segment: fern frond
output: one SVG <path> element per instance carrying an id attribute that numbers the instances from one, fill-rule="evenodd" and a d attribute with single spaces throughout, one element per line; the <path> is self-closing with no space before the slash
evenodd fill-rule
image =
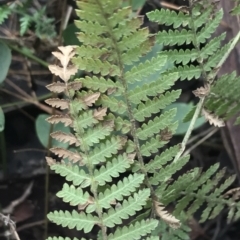
<path id="1" fill-rule="evenodd" d="M 51 99 L 47 99 L 45 102 L 48 104 L 53 107 L 60 108 L 61 110 L 68 109 L 69 107 L 69 101 L 64 99 L 54 98 L 49 98 Z"/>
<path id="2" fill-rule="evenodd" d="M 19 19 L 20 23 L 20 36 L 23 36 L 26 32 L 30 26 L 31 22 L 32 22 L 32 18 L 28 15 L 25 15 Z"/>
<path id="3" fill-rule="evenodd" d="M 68 227 L 70 229 L 76 228 L 78 230 L 82 230 L 86 233 L 90 232 L 94 226 L 97 222 L 97 218 L 89 214 L 86 215 L 85 213 L 78 213 L 77 211 L 73 210 L 71 214 L 69 211 L 55 211 L 47 215 L 50 220 L 58 225 L 60 225 L 64 227 Z"/>
<path id="4" fill-rule="evenodd" d="M 81 162 L 82 158 L 78 153 L 67 150 L 62 148 L 56 147 L 55 148 L 51 148 L 50 151 L 53 152 L 53 153 L 61 158 L 67 158 L 72 161 L 74 162 L 72 163 Z"/>
<path id="5" fill-rule="evenodd" d="M 214 12 L 212 6 L 201 14 L 202 6 L 196 2 L 187 13 L 177 13 L 167 10 L 156 11 L 149 15 L 150 19 L 174 26 L 172 30 L 157 33 L 157 42 L 166 46 L 192 44 L 194 50 L 164 51 L 144 62 L 142 56 L 150 51 L 154 41 L 147 28 L 140 28 L 143 20 L 131 14 L 131 8 L 121 8 L 121 1 L 99 0 L 86 0 L 76 2 L 79 8 L 76 12 L 80 19 L 75 23 L 79 29 L 78 39 L 83 43 L 78 47 L 62 47 L 54 55 L 59 59 L 62 66 L 51 66 L 50 71 L 64 80 L 64 85 L 58 82 L 47 87 L 56 93 L 65 93 L 66 101 L 57 99 L 47 100 L 52 106 L 66 109 L 65 115 L 52 116 L 47 120 L 51 123 L 62 122 L 73 127 L 73 135 L 53 132 L 52 136 L 58 140 L 76 144 L 78 152 L 53 147 L 52 151 L 61 157 L 71 160 L 58 162 L 50 158 L 46 158 L 50 168 L 73 184 L 64 185 L 58 196 L 70 204 L 77 206 L 81 211 L 49 213 L 49 219 L 57 224 L 89 232 L 95 225 L 98 230 L 98 239 L 117 239 L 128 238 L 139 239 L 143 237 L 147 239 L 155 239 L 155 235 L 149 236 L 156 227 L 155 215 L 160 218 L 160 223 L 166 222 L 170 227 L 179 228 L 181 224 L 180 219 L 186 220 L 187 216 L 194 214 L 201 205 L 206 204 L 207 210 L 202 214 L 202 219 L 213 217 L 225 206 L 233 206 L 231 200 L 221 198 L 218 208 L 215 203 L 224 193 L 233 181 L 233 177 L 228 179 L 220 185 L 225 171 L 219 171 L 216 164 L 202 174 L 200 169 L 196 168 L 184 174 L 174 181 L 173 177 L 190 159 L 189 155 L 181 157 L 181 145 L 174 146 L 155 155 L 170 139 L 176 130 L 178 124 L 174 120 L 177 109 L 163 110 L 180 96 L 180 90 L 170 90 L 177 80 L 191 80 L 203 76 L 206 82 L 213 80 L 216 69 L 231 44 L 219 47 L 225 35 L 209 40 L 212 34 L 220 23 L 223 11 Z M 71 82 L 70 77 L 76 73 L 78 69 L 85 71 L 85 76 Z M 198 89 L 194 93 L 200 97 L 212 97 L 210 91 L 205 92 Z M 229 219 L 234 219 L 240 214 L 234 206 L 229 212 Z M 131 217 L 135 218 L 134 223 L 127 227 L 118 226 Z M 166 210 L 165 206 L 176 201 L 175 209 L 172 214 Z M 228 110 L 228 115 L 236 112 L 237 106 L 233 104 Z M 151 210 L 155 210 L 149 222 L 141 219 L 150 217 Z M 183 237 L 185 232 L 178 230 L 179 235 Z M 115 233 L 110 233 L 109 228 L 114 228 Z M 226 105 L 217 111 L 222 113 Z M 206 25 L 206 19 L 211 19 L 210 23 Z M 188 28 L 174 30 L 180 26 Z M 151 82 L 145 80 L 151 76 Z M 216 90 L 222 91 L 219 85 Z M 181 64 L 177 68 L 174 63 Z M 208 42 L 205 47 L 201 45 Z M 149 160 L 146 164 L 145 157 Z"/>
<path id="6" fill-rule="evenodd" d="M 176 113 L 176 109 L 172 109 L 164 113 L 159 117 L 155 117 L 154 119 L 149 121 L 148 124 L 143 124 L 141 128 L 138 129 L 137 134 L 138 138 L 142 140 L 146 140 L 147 138 L 151 137 L 155 134 L 159 133 L 160 131 L 161 130 L 167 128 L 169 124 L 169 120 L 171 122 Z"/>
<path id="7" fill-rule="evenodd" d="M 194 36 L 192 32 L 184 29 L 182 31 L 174 30 L 176 31 L 170 30 L 168 31 L 170 32 L 165 31 L 159 32 L 156 37 L 156 39 L 159 43 L 161 42 L 162 44 L 170 46 L 179 45 L 179 46 L 185 44 L 183 43 L 190 44 L 192 41 L 193 43 Z"/>
<path id="8" fill-rule="evenodd" d="M 166 182 L 170 180 L 171 178 L 175 173 L 183 168 L 189 160 L 190 158 L 191 157 L 187 155 L 179 159 L 179 161 L 171 163 L 171 164 L 161 168 L 159 172 L 154 174 L 155 175 L 151 178 L 150 179 L 151 184 L 154 185 L 159 185 L 159 183 L 164 182 Z"/>
<path id="9" fill-rule="evenodd" d="M 103 214 L 103 221 L 105 225 L 111 228 L 118 224 L 122 224 L 122 219 L 128 219 L 129 216 L 133 216 L 137 211 L 140 211 L 145 204 L 150 195 L 150 190 L 148 189 L 143 189 L 145 190 L 141 190 L 137 193 L 134 193 L 133 197 L 130 196 L 127 200 L 124 200 L 122 204 L 116 207 L 115 209 L 111 208 L 108 212 Z"/>
<path id="10" fill-rule="evenodd" d="M 110 189 L 106 189 L 104 193 L 100 193 L 99 198 L 99 204 L 104 208 L 110 208 L 111 205 L 114 201 L 119 200 L 117 201 L 122 201 L 125 196 L 129 196 L 132 192 L 135 192 L 138 187 L 142 184 L 144 179 L 144 175 L 135 173 L 134 175 L 128 175 L 130 176 L 124 178 L 122 181 L 118 181 L 117 185 L 112 185 Z"/>
<path id="11" fill-rule="evenodd" d="M 71 185 L 69 186 L 66 182 L 63 186 L 62 190 L 57 193 L 56 195 L 60 198 L 62 198 L 64 202 L 69 202 L 71 206 L 76 206 L 80 204 L 83 205 L 90 201 L 88 192 L 83 193 L 83 190 L 80 188 L 76 188 L 75 186 Z"/>
<path id="12" fill-rule="evenodd" d="M 1 7 L 0 8 L 0 23 L 1 25 L 4 21 L 4 20 L 8 18 L 8 17 L 11 13 L 11 9 L 7 6 L 3 6 Z"/>
<path id="13" fill-rule="evenodd" d="M 72 123 L 72 119 L 67 115 L 52 115 L 52 116 L 46 119 L 49 123 L 54 124 L 56 124 L 60 122 L 64 124 L 66 126 L 70 126 Z"/>
<path id="14" fill-rule="evenodd" d="M 162 204 L 158 202 L 154 202 L 154 204 L 157 214 L 166 222 L 173 228 L 175 229 L 179 228 L 181 224 L 179 220 L 177 219 L 172 215 L 164 209 L 164 205 L 163 207 Z"/>
<path id="15" fill-rule="evenodd" d="M 120 173 L 121 173 L 125 172 L 127 168 L 129 168 L 131 163 L 133 163 L 133 159 L 131 159 L 131 156 L 126 156 L 128 155 L 123 156 L 119 155 L 118 158 L 114 158 L 111 162 L 107 162 L 106 166 L 107 167 L 103 166 L 98 170 L 95 170 L 94 173 L 95 179 L 98 183 L 101 186 L 105 184 L 106 182 L 110 182 L 112 181 L 112 177 L 119 177 Z"/>
<path id="16" fill-rule="evenodd" d="M 190 16 L 187 14 L 185 14 L 182 12 L 181 11 L 177 13 L 178 12 L 171 11 L 167 9 L 162 9 L 160 10 L 156 10 L 149 13 L 148 12 L 148 17 L 152 20 L 150 21 L 161 23 L 159 24 L 164 24 L 167 26 L 173 25 L 173 28 L 177 28 L 181 26 L 186 26 L 188 25 L 190 20 Z"/>
<path id="17" fill-rule="evenodd" d="M 161 137 L 159 136 L 155 137 L 157 138 L 151 138 L 149 141 L 142 145 L 141 152 L 142 155 L 145 156 L 150 156 L 154 153 L 156 153 L 159 149 L 160 148 L 164 146 L 165 144 L 166 146 L 167 141 L 161 141 Z M 175 129 L 176 131 L 176 128 Z"/>
<path id="18" fill-rule="evenodd" d="M 153 72 L 161 70 L 165 66 L 167 59 L 168 58 L 164 55 L 159 55 L 158 57 L 154 58 L 153 58 L 149 61 L 150 60 L 146 60 L 144 63 L 140 63 L 136 66 L 133 66 L 130 71 L 127 71 L 125 75 L 126 81 L 130 84 L 134 83 L 136 81 L 141 81 L 145 78 L 152 74 Z"/>
<path id="19" fill-rule="evenodd" d="M 84 182 L 85 184 L 86 182 L 88 186 L 90 183 L 90 179 L 89 177 L 83 169 L 81 169 L 77 166 L 69 166 L 62 163 L 57 163 L 51 158 L 47 158 L 47 161 L 50 166 L 51 170 L 53 170 L 60 175 L 64 177 L 69 181 L 72 181 L 75 186 L 78 186 Z"/>
<path id="20" fill-rule="evenodd" d="M 76 58 L 78 59 L 74 62 L 77 66 L 81 66 L 81 69 L 89 72 L 93 72 L 95 74 L 100 74 L 104 76 L 108 75 L 111 76 L 117 76 L 120 74 L 120 70 L 118 66 L 116 65 L 111 64 L 109 61 L 106 61 L 102 62 L 101 60 L 97 59 L 98 60 L 83 58 Z"/>
<path id="21" fill-rule="evenodd" d="M 146 163 L 146 170 L 151 173 L 152 173 L 161 168 L 162 168 L 162 166 L 166 164 L 173 159 L 174 155 L 175 157 L 176 155 L 179 150 L 179 145 L 174 145 L 176 146 L 167 149 L 158 156 L 156 156 L 154 160 L 150 161 L 147 165 Z"/>
<path id="22" fill-rule="evenodd" d="M 112 240 L 116 240 L 135 239 L 142 239 L 140 238 L 148 234 L 153 230 L 155 229 L 158 223 L 156 220 L 143 220 L 140 222 L 135 223 L 137 224 L 132 225 L 132 224 L 128 227 L 118 228 L 114 233 L 109 235 L 109 239 Z"/>
<path id="23" fill-rule="evenodd" d="M 56 93 L 61 93 L 65 91 L 66 89 L 66 85 L 64 83 L 57 81 L 57 82 L 50 84 L 46 86 L 48 90 L 49 90 Z"/>
<path id="24" fill-rule="evenodd" d="M 114 97 L 110 97 L 105 95 L 101 97 L 101 103 L 104 107 L 108 107 L 112 112 L 118 112 L 120 114 L 124 114 L 127 110 L 127 106 L 124 102 L 120 100 L 120 101 Z"/>
<path id="25" fill-rule="evenodd" d="M 202 30 L 201 29 L 197 36 L 197 41 L 200 45 L 200 43 L 205 43 L 207 39 L 209 39 L 211 36 L 216 30 L 220 23 L 223 16 L 223 11 L 221 8 L 221 10 L 217 12 L 215 16 L 210 23 L 204 26 Z"/>
<path id="26" fill-rule="evenodd" d="M 108 136 L 109 136 L 113 129 L 114 125 L 113 125 L 114 123 L 110 121 L 103 124 L 99 124 L 94 128 L 96 129 L 91 129 L 91 128 L 87 130 L 85 134 L 83 135 L 83 139 L 85 143 L 89 146 L 93 146 L 95 144 L 100 143 L 100 141 L 104 139 Z"/>
<path id="27" fill-rule="evenodd" d="M 195 61 L 198 57 L 198 53 L 196 49 L 188 50 L 190 49 L 185 50 L 185 51 L 181 49 L 179 51 L 175 49 L 175 50 L 164 51 L 164 55 L 165 53 L 172 61 L 176 62 L 176 64 L 182 63 L 184 65 L 189 64 L 187 63 L 191 62 Z"/>
<path id="28" fill-rule="evenodd" d="M 102 77 L 99 78 L 95 76 L 91 77 L 86 76 L 85 78 L 82 78 L 78 80 L 83 84 L 83 86 L 91 89 L 101 91 L 99 92 L 104 92 L 108 90 L 108 89 L 115 88 L 120 89 L 123 87 L 118 83 L 113 82 L 111 79 L 106 79 Z"/>
<path id="29" fill-rule="evenodd" d="M 205 105 L 205 107 L 210 113 L 214 114 L 221 119 L 226 120 L 236 115 L 240 110 L 238 92 L 240 85 L 239 81 L 240 79 L 239 77 L 236 77 L 236 73 L 234 71 L 233 73 L 226 75 L 224 75 L 217 80 L 215 84 L 211 89 L 211 93 L 207 98 Z M 230 89 L 227 92 L 226 89 Z M 233 85 L 234 83 L 234 87 L 232 87 Z"/>
<path id="30" fill-rule="evenodd" d="M 149 84 L 145 84 L 141 87 L 137 87 L 133 90 L 129 92 L 129 99 L 132 103 L 137 104 L 141 103 L 141 101 L 146 101 L 148 100 L 148 96 L 155 96 L 158 94 L 160 94 L 169 89 L 174 84 L 178 77 L 178 75 L 175 71 L 175 73 L 172 73 L 164 75 L 159 79 L 154 82 Z"/>
<path id="31" fill-rule="evenodd" d="M 191 80 L 195 78 L 196 79 L 197 79 L 201 76 L 202 72 L 202 70 L 199 66 L 195 67 L 194 65 L 185 65 L 183 68 L 182 66 L 175 68 L 172 69 L 168 72 L 173 73 L 178 72 L 180 80 Z"/>
<path id="32" fill-rule="evenodd" d="M 141 103 L 139 104 L 137 109 L 135 109 L 134 113 L 133 113 L 136 120 L 140 122 L 143 122 L 145 118 L 149 117 L 152 115 L 150 114 L 155 114 L 159 112 L 159 111 L 163 109 L 167 106 L 178 99 L 179 95 L 180 95 L 180 91 L 173 91 L 171 92 L 166 92 L 165 95 L 163 93 L 159 98 L 155 98 L 151 100 L 146 101 L 146 103 Z"/>
<path id="33" fill-rule="evenodd" d="M 105 141 L 107 142 L 100 143 L 100 145 L 99 147 L 95 147 L 91 152 L 89 157 L 93 164 L 97 164 L 105 162 L 107 158 L 109 158 L 118 152 L 118 150 L 121 150 L 125 144 L 126 143 L 126 139 L 122 137 L 123 138 L 117 137 L 112 137 L 108 140 Z"/>

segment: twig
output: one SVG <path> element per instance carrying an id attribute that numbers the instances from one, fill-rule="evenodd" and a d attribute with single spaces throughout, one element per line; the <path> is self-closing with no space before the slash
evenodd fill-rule
<path id="1" fill-rule="evenodd" d="M 183 156 L 186 156 L 187 155 L 194 149 L 209 138 L 218 131 L 219 131 L 219 128 L 214 128 L 213 130 L 206 135 L 193 145 L 187 150 L 184 152 Z"/>
<path id="2" fill-rule="evenodd" d="M 23 202 L 30 194 L 32 189 L 33 183 L 32 181 L 28 186 L 24 192 L 21 197 L 11 202 L 10 205 L 9 204 L 6 208 L 2 209 L 2 212 L 5 214 L 11 214 L 16 206 Z"/>
<path id="3" fill-rule="evenodd" d="M 48 63 L 37 57 L 29 52 L 30 51 L 22 50 L 22 49 L 17 47 L 13 45 L 8 44 L 9 47 L 14 50 L 31 59 L 43 66 L 47 68 L 48 68 Z"/>
<path id="4" fill-rule="evenodd" d="M 12 235 L 14 235 L 14 237 L 16 240 L 20 240 L 19 236 L 16 230 L 16 226 L 14 221 L 10 219 L 9 215 L 6 216 L 1 213 L 0 214 L 0 219 L 6 226 L 9 225 L 11 232 Z"/>
<path id="5" fill-rule="evenodd" d="M 204 136 L 209 133 L 213 131 L 214 128 L 215 130 L 215 127 L 211 127 L 195 135 L 188 140 L 187 145 L 188 145 L 196 141 L 197 139 L 202 137 L 203 136 Z"/>

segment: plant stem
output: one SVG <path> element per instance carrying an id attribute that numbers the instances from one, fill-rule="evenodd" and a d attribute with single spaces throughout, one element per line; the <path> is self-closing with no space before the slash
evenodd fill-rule
<path id="1" fill-rule="evenodd" d="M 48 68 L 48 63 L 37 57 L 28 51 L 25 50 L 17 47 L 13 45 L 9 44 L 8 45 L 9 47 L 15 51 L 16 51 L 29 58 L 33 60 L 43 66 L 47 68 Z"/>
<path id="2" fill-rule="evenodd" d="M 181 147 L 178 153 L 175 157 L 173 162 L 174 162 L 178 161 L 184 151 L 188 141 L 194 128 L 195 123 L 198 117 L 203 105 L 205 98 L 204 96 L 203 98 L 201 98 L 198 104 L 193 117 L 191 121 L 188 129 L 181 144 Z"/>

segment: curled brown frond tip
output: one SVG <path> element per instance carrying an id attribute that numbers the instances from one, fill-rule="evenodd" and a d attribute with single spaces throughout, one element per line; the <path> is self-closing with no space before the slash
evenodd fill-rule
<path id="1" fill-rule="evenodd" d="M 154 205 L 157 215 L 171 227 L 175 229 L 179 228 L 181 225 L 181 224 L 180 220 L 179 220 L 167 211 L 162 204 L 156 201 L 154 201 Z"/>

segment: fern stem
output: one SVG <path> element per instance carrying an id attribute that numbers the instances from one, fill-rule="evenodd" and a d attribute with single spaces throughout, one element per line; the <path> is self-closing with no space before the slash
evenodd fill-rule
<path id="1" fill-rule="evenodd" d="M 205 97 L 203 97 L 203 99 L 202 97 L 197 105 L 195 112 L 191 121 L 188 129 L 181 144 L 181 147 L 179 151 L 175 157 L 173 161 L 174 162 L 178 161 L 180 158 L 186 147 L 188 141 L 194 128 L 195 123 L 203 106 L 205 99 Z"/>
<path id="2" fill-rule="evenodd" d="M 217 74 L 220 69 L 220 68 L 226 60 L 232 51 L 239 42 L 240 38 L 240 30 L 237 35 L 236 35 L 232 41 L 232 42 L 228 50 L 229 51 L 226 51 L 222 58 L 219 62 L 216 67 L 216 71 L 214 72 L 213 79 L 215 78 Z"/>

